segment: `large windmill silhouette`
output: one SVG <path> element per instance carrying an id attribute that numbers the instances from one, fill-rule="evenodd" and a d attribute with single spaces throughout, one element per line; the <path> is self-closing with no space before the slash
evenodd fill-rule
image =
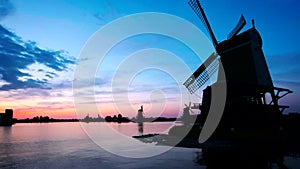
<path id="1" fill-rule="evenodd" d="M 214 100 L 212 97 L 212 89 L 226 83 L 226 90 L 227 92 L 225 106 L 222 118 L 214 135 L 218 138 L 218 135 L 225 135 L 233 133 L 240 135 L 246 132 L 251 133 L 258 133 L 263 132 L 272 135 L 280 129 L 280 120 L 283 110 L 289 106 L 278 105 L 279 99 L 292 92 L 288 89 L 274 87 L 271 77 L 262 49 L 262 39 L 254 25 L 254 20 L 251 28 L 241 33 L 239 33 L 246 24 L 244 16 L 242 15 L 238 24 L 228 36 L 228 39 L 218 43 L 202 7 L 201 6 L 199 0 L 190 0 L 189 4 L 205 26 L 210 36 L 216 52 L 209 56 L 205 62 L 183 83 L 192 95 L 194 93 L 205 84 L 213 74 L 219 71 L 217 81 L 213 84 L 207 86 L 203 91 L 202 103 L 199 105 L 201 111 L 200 120 L 204 123 L 209 111 L 211 104 Z M 220 76 L 222 70 L 224 71 L 225 76 Z M 223 69 L 219 69 L 221 65 Z"/>

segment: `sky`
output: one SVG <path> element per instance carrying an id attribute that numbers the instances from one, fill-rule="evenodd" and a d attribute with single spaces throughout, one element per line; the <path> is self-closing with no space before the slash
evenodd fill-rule
<path id="1" fill-rule="evenodd" d="M 0 0 L 0 105 L 0 112 L 7 108 L 14 108 L 14 118 L 31 118 L 35 116 L 49 116 L 55 118 L 81 118 L 88 114 L 95 117 L 99 114 L 103 116 L 121 113 L 125 116 L 134 117 L 140 105 L 144 105 L 146 116 L 162 116 L 177 117 L 189 100 L 182 100 L 181 92 L 183 80 L 179 82 L 166 71 L 154 69 L 150 67 L 139 72 L 131 79 L 125 91 L 118 88 L 112 89 L 114 77 L 118 71 L 118 67 L 135 52 L 150 49 L 160 49 L 161 58 L 157 58 L 148 53 L 149 57 L 141 57 L 134 60 L 136 64 L 151 62 L 154 58 L 162 63 L 172 54 L 173 54 L 188 66 L 192 72 L 202 63 L 195 53 L 185 45 L 172 38 L 155 34 L 146 34 L 127 38 L 113 47 L 98 66 L 98 70 L 94 76 L 94 84 L 87 83 L 81 86 L 83 90 L 88 86 L 94 86 L 94 92 L 86 92 L 83 96 L 95 98 L 92 102 L 83 102 L 80 110 L 75 109 L 74 101 L 73 84 L 75 80 L 74 72 L 80 60 L 81 51 L 87 42 L 97 31 L 118 18 L 134 14 L 146 12 L 156 12 L 174 15 L 186 20 L 205 32 L 204 26 L 185 0 L 172 1 L 164 0 L 147 0 L 141 1 L 135 0 L 93 0 L 89 1 L 79 0 L 47 0 L 43 1 L 31 0 Z M 285 112 L 300 112 L 300 65 L 299 31 L 300 27 L 300 2 L 296 0 L 268 0 L 256 1 L 246 0 L 242 1 L 234 0 L 203 0 L 201 2 L 218 41 L 223 41 L 236 24 L 242 13 L 248 22 L 243 31 L 251 27 L 251 19 L 255 19 L 255 25 L 263 40 L 263 49 L 270 72 L 275 86 L 291 89 L 294 93 L 283 98 L 281 103 L 291 106 Z M 169 59 L 167 68 L 171 73 L 179 69 L 176 60 Z M 118 28 L 123 31 L 131 29 L 130 25 Z M 187 74 L 178 73 L 181 79 L 187 79 Z M 95 103 L 100 112 L 95 112 L 92 108 Z M 185 27 L 179 28 L 183 31 L 189 32 Z M 153 26 L 161 24 L 158 20 Z M 112 97 L 115 91 L 117 98 Z M 193 100 L 195 96 L 187 96 Z M 207 53 L 214 52 L 208 49 Z M 124 101 L 128 99 L 130 104 Z"/>

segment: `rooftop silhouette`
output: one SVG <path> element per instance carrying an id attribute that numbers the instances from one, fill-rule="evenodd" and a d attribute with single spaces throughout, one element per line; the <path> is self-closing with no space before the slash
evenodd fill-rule
<path id="1" fill-rule="evenodd" d="M 12 126 L 13 122 L 13 110 L 11 109 L 5 109 L 5 113 L 0 113 L 0 126 Z"/>

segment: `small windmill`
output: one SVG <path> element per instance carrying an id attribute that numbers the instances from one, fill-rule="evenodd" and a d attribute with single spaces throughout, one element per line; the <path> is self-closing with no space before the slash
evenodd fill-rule
<path id="1" fill-rule="evenodd" d="M 189 104 L 190 105 L 185 104 L 185 108 L 183 110 L 183 116 L 188 116 L 192 114 L 197 114 L 192 110 L 191 103 L 190 101 Z"/>
<path id="2" fill-rule="evenodd" d="M 211 104 L 214 101 L 212 97 L 212 88 L 216 87 L 225 83 L 227 92 L 225 106 L 222 120 L 219 125 L 221 130 L 231 131 L 232 128 L 240 131 L 244 131 L 251 126 L 253 130 L 258 131 L 263 128 L 271 132 L 279 129 L 279 120 L 284 109 L 289 107 L 278 104 L 278 100 L 284 96 L 293 92 L 288 89 L 274 87 L 262 49 L 262 39 L 258 32 L 254 26 L 254 21 L 252 22 L 253 27 L 239 34 L 246 24 L 245 18 L 242 14 L 238 23 L 228 36 L 228 39 L 218 43 L 202 7 L 201 6 L 199 0 L 190 0 L 189 4 L 194 11 L 201 20 L 208 32 L 215 48 L 216 52 L 209 56 L 197 70 L 184 82 L 184 86 L 188 89 L 191 94 L 195 93 L 199 88 L 206 84 L 210 77 L 219 70 L 217 81 L 204 89 L 203 94 L 201 107 L 201 117 L 206 118 L 208 114 Z M 224 70 L 225 76 L 220 76 L 221 70 Z M 224 69 L 219 69 L 221 65 Z M 268 101 L 268 95 L 270 100 Z"/>
<path id="3" fill-rule="evenodd" d="M 192 121 L 192 114 L 195 115 L 195 113 L 192 109 L 191 106 L 191 102 L 189 102 L 189 105 L 185 104 L 185 107 L 183 109 L 183 113 L 181 117 L 181 120 L 185 123 L 187 124 L 191 122 L 189 121 Z"/>

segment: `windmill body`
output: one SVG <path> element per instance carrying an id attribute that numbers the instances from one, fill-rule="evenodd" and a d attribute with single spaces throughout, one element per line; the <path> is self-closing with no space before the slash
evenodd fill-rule
<path id="1" fill-rule="evenodd" d="M 215 100 L 212 96 L 212 90 L 219 91 L 225 84 L 226 88 L 226 100 L 223 115 L 212 138 L 225 137 L 223 138 L 239 137 L 247 135 L 254 138 L 260 135 L 270 138 L 276 134 L 273 132 L 278 132 L 280 128 L 280 120 L 283 110 L 289 106 L 283 106 L 278 103 L 279 99 L 291 92 L 290 90 L 281 88 L 274 87 L 272 81 L 266 61 L 262 49 L 262 38 L 255 28 L 253 22 L 253 27 L 239 34 L 238 34 L 246 22 L 242 16 L 239 23 L 233 31 L 229 34 L 228 39 L 216 44 L 215 37 L 202 8 L 198 0 L 191 0 L 189 3 L 192 8 L 201 19 L 206 27 L 207 27 L 217 52 L 213 54 L 188 78 L 184 84 L 190 92 L 192 94 L 205 84 L 214 73 L 218 72 L 218 77 L 215 83 L 207 86 L 203 91 L 202 102 L 200 108 L 201 112 L 199 120 L 202 126 L 205 122 L 212 104 Z M 221 76 L 222 72 L 225 76 Z"/>
<path id="2" fill-rule="evenodd" d="M 225 73 L 227 83 L 234 83 L 244 85 L 255 85 L 260 86 L 273 87 L 273 84 L 271 78 L 264 55 L 262 49 L 262 41 L 261 37 L 258 32 L 254 27 L 228 40 L 226 40 L 220 43 L 217 48 L 218 54 L 222 57 L 220 57 Z M 222 81 L 224 79 L 218 79 L 218 81 Z"/>

